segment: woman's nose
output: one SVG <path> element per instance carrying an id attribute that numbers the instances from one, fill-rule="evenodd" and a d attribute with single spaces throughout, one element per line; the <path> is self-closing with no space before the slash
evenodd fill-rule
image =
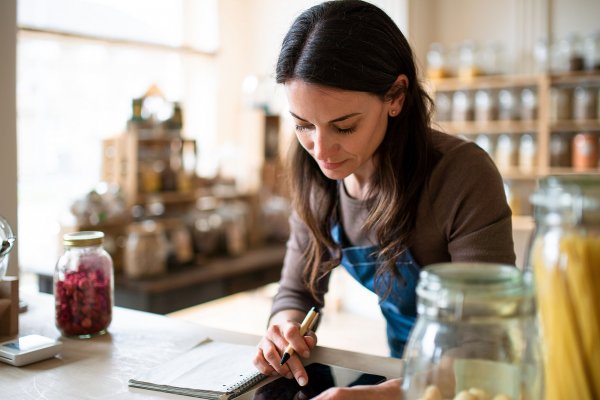
<path id="1" fill-rule="evenodd" d="M 313 147 L 313 152 L 316 159 L 322 160 L 326 160 L 333 155 L 339 146 L 333 139 L 330 135 L 319 130 L 316 130 L 314 138 Z"/>

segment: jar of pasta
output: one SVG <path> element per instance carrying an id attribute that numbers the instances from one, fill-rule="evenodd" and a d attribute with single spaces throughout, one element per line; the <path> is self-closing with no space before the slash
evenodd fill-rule
<path id="1" fill-rule="evenodd" d="M 525 274 L 515 266 L 486 263 L 444 263 L 430 266 L 421 271 L 417 289 L 418 303 L 417 308 L 418 316 L 403 355 L 404 363 L 402 389 L 405 399 L 505 399 L 520 400 L 541 399 L 542 383 L 542 374 L 536 330 L 534 300 L 530 273 Z"/>
<path id="2" fill-rule="evenodd" d="M 74 232 L 63 236 L 64 252 L 56 264 L 54 275 L 55 319 L 57 327 L 64 336 L 82 338 L 88 338 L 106 333 L 112 318 L 113 296 L 114 287 L 113 280 L 113 263 L 111 257 L 102 247 L 104 236 L 103 232 L 91 231 Z"/>
<path id="3" fill-rule="evenodd" d="M 600 175 L 587 175 L 549 176 L 539 181 L 539 189 L 531 198 L 535 211 L 536 228 L 529 250 L 527 269 L 533 271 L 539 319 L 542 333 L 542 349 L 545 377 L 545 392 L 549 398 L 576 399 L 598 399 L 600 394 L 600 312 Z"/>

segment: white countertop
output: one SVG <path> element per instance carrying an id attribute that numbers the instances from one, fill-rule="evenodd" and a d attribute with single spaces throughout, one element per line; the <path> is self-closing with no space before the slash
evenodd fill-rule
<path id="1" fill-rule="evenodd" d="M 259 336 L 206 327 L 193 323 L 155 314 L 115 307 L 112 322 L 108 329 L 109 334 L 85 340 L 62 338 L 54 325 L 53 296 L 45 294 L 30 294 L 23 296 L 29 305 L 29 310 L 20 316 L 20 336 L 35 333 L 59 339 L 63 342 L 63 349 L 59 357 L 43 361 L 19 368 L 0 363 L 0 399 L 16 399 L 20 400 L 37 399 L 145 399 L 162 398 L 181 399 L 185 397 L 129 388 L 127 384 L 129 378 L 172 358 L 190 348 L 204 338 L 209 337 L 213 339 L 237 343 L 258 344 Z M 316 347 L 310 360 L 363 370 L 391 377 L 401 376 L 401 360 L 321 347 Z"/>

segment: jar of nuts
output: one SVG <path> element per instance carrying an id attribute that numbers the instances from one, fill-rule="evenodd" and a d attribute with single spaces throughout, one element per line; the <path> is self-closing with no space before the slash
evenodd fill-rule
<path id="1" fill-rule="evenodd" d="M 429 266 L 422 271 L 417 289 L 418 303 L 417 309 L 418 317 L 404 352 L 405 367 L 403 373 L 402 388 L 405 399 L 440 400 L 444 399 L 465 400 L 478 400 L 483 399 L 506 400 L 541 399 L 543 378 L 535 319 L 534 299 L 531 274 L 525 274 L 515 266 L 487 263 L 443 263 Z"/>

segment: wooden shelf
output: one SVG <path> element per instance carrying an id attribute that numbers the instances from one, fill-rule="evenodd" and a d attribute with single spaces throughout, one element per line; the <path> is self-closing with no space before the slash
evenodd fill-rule
<path id="1" fill-rule="evenodd" d="M 440 121 L 435 123 L 445 132 L 452 134 L 492 134 L 515 133 L 524 133 L 537 132 L 539 128 L 538 121 L 491 121 L 487 122 L 479 121 L 469 121 L 465 122 L 457 121 Z"/>
<path id="2" fill-rule="evenodd" d="M 555 121 L 550 124 L 550 130 L 554 132 L 558 132 L 562 131 L 564 132 L 583 131 L 600 131 L 600 120 L 585 120 L 579 121 L 571 120 Z"/>
<path id="3" fill-rule="evenodd" d="M 540 76 L 522 75 L 515 75 L 511 76 L 505 75 L 497 75 L 495 76 L 479 76 L 469 79 L 453 78 L 449 78 L 432 80 L 429 82 L 434 91 L 444 92 L 445 91 L 469 90 L 490 89 L 500 89 L 508 87 L 530 87 L 539 85 Z"/>
<path id="4" fill-rule="evenodd" d="M 140 204 L 145 204 L 151 202 L 158 202 L 168 204 L 190 203 L 194 202 L 198 199 L 200 191 L 190 191 L 186 192 L 172 191 L 164 191 L 166 192 L 147 193 L 141 194 L 137 194 L 135 199 L 135 203 Z"/>
<path id="5" fill-rule="evenodd" d="M 550 74 L 547 78 L 552 85 L 567 85 L 586 84 L 593 83 L 597 84 L 600 83 L 600 71 L 594 70 L 596 71 L 587 71 L 567 72 L 559 74 Z"/>
<path id="6" fill-rule="evenodd" d="M 476 135 L 481 134 L 490 135 L 534 133 L 537 144 L 537 161 L 534 173 L 524 173 L 516 167 L 500 171 L 505 180 L 516 181 L 534 181 L 543 176 L 558 174 L 593 173 L 600 173 L 600 168 L 595 168 L 583 171 L 579 171 L 572 168 L 553 168 L 550 164 L 551 137 L 554 132 L 596 132 L 600 138 L 600 115 L 590 120 L 568 120 L 550 121 L 552 88 L 567 86 L 585 86 L 600 89 L 600 71 L 582 71 L 550 74 L 526 75 L 482 76 L 469 79 L 450 78 L 431 80 L 427 83 L 433 98 L 437 92 L 470 91 L 485 89 L 523 88 L 528 87 L 533 88 L 537 94 L 537 120 L 527 121 L 491 121 L 487 122 L 471 121 L 440 121 L 434 122 L 441 130 L 450 134 L 461 135 Z"/>

